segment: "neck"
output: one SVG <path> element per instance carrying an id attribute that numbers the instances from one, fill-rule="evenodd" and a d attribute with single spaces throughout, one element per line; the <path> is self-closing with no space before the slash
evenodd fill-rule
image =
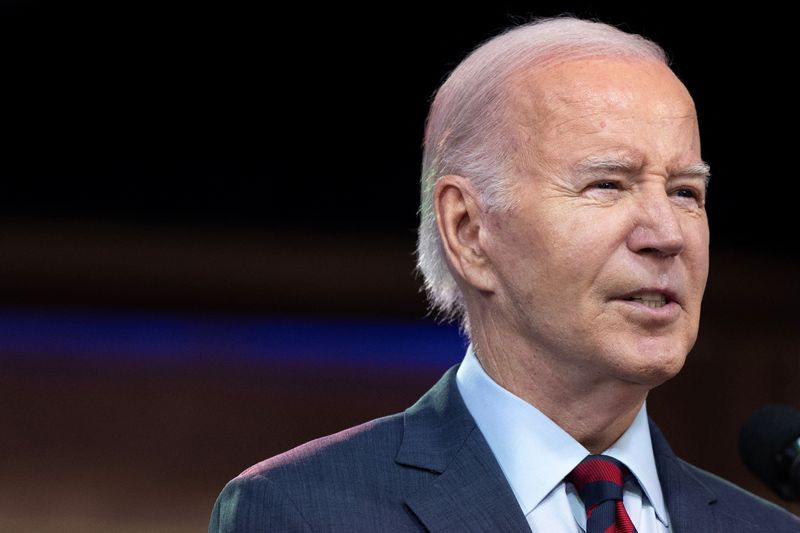
<path id="1" fill-rule="evenodd" d="M 511 345 L 505 340 L 502 344 L 502 351 L 495 350 L 499 343 L 485 342 L 485 337 L 473 333 L 473 347 L 480 363 L 489 376 L 502 387 L 531 404 L 562 428 L 592 453 L 601 453 L 607 449 L 629 428 L 646 398 L 649 387 L 639 384 L 591 375 L 583 368 L 560 367 L 551 363 L 552 359 L 530 350 Z"/>

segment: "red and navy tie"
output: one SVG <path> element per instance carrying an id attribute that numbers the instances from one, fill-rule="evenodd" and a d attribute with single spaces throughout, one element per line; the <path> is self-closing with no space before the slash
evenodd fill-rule
<path id="1" fill-rule="evenodd" d="M 608 456 L 600 455 L 590 455 L 583 460 L 565 479 L 573 483 L 586 508 L 587 525 L 586 533 L 637 533 L 623 505 L 623 487 L 626 479 L 631 475 L 627 468 L 620 462 Z"/>

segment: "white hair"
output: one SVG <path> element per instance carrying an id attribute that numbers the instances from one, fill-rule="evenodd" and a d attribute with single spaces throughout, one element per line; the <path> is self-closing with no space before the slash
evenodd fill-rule
<path id="1" fill-rule="evenodd" d="M 484 209 L 503 211 L 514 207 L 511 179 L 515 172 L 514 163 L 517 153 L 517 138 L 512 129 L 513 123 L 508 116 L 511 105 L 513 79 L 519 73 L 557 61 L 594 57 L 621 57 L 659 61 L 668 66 L 666 54 L 658 45 L 638 35 L 626 33 L 606 24 L 568 17 L 558 17 L 537 20 L 508 30 L 482 44 L 460 63 L 436 92 L 426 123 L 421 179 L 420 222 L 417 247 L 417 268 L 424 278 L 424 286 L 432 309 L 445 319 L 461 319 L 464 331 L 468 333 L 468 319 L 462 294 L 447 264 L 437 227 L 432 195 L 438 177 L 455 173 L 466 178 L 477 188 Z"/>

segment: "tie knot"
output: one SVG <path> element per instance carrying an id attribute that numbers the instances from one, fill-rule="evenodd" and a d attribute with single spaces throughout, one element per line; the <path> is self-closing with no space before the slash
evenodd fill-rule
<path id="1" fill-rule="evenodd" d="M 584 504 L 588 507 L 596 505 L 601 502 L 609 500 L 622 500 L 624 482 L 629 473 L 628 469 L 621 463 L 612 457 L 601 455 L 590 455 L 577 465 L 567 477 L 566 480 L 573 483 Z"/>

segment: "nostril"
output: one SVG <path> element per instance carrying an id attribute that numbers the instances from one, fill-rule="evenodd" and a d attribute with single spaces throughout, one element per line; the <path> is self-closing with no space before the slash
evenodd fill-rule
<path id="1" fill-rule="evenodd" d="M 678 252 L 673 252 L 665 250 L 660 248 L 652 247 L 647 247 L 640 250 L 639 249 L 639 253 L 655 255 L 661 257 L 668 257 L 676 254 Z"/>

